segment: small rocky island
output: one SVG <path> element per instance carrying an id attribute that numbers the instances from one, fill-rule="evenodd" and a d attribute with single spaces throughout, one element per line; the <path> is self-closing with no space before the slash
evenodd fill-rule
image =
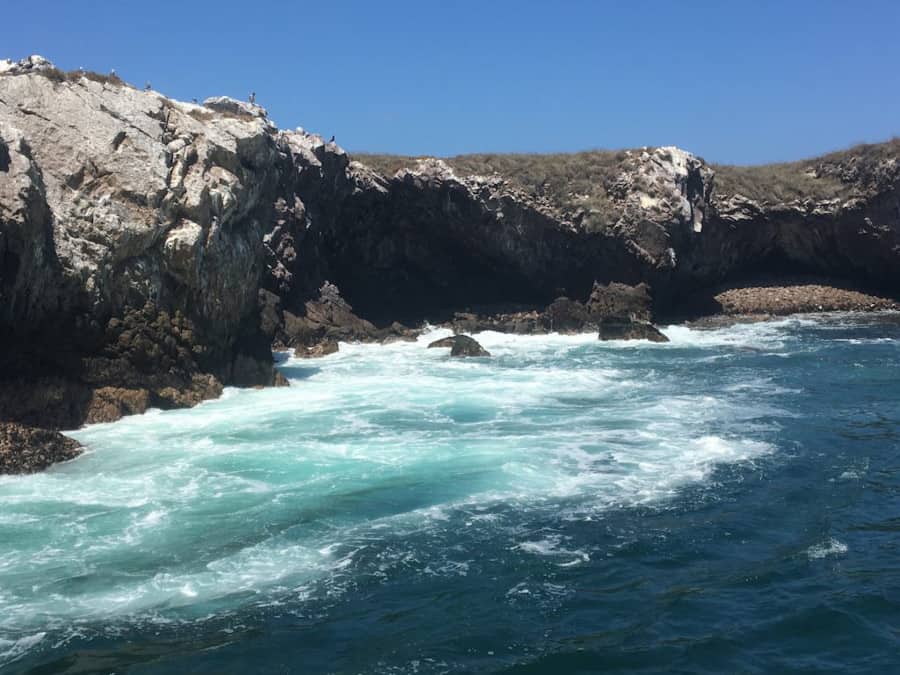
<path id="1" fill-rule="evenodd" d="M 895 309 L 900 276 L 900 141 L 862 146 L 823 157 L 774 167 L 720 167 L 675 147 L 545 156 L 480 155 L 441 159 L 348 155 L 342 148 L 302 129 L 280 130 L 261 106 L 220 96 L 195 105 L 132 87 L 113 75 L 59 70 L 40 56 L 0 64 L 0 472 L 34 471 L 78 454 L 76 446 L 57 431 L 158 408 L 186 407 L 219 395 L 223 386 L 286 385 L 273 366 L 272 348 L 289 348 L 306 357 L 334 353 L 340 341 L 410 341 L 424 321 L 453 327 L 452 351 L 478 353 L 461 335 L 488 329 L 520 333 L 596 331 L 601 339 L 666 340 L 652 323 L 720 314 L 783 314 L 798 311 Z"/>

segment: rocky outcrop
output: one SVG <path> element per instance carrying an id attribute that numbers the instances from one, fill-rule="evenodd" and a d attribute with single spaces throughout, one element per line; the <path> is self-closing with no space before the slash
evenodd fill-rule
<path id="1" fill-rule="evenodd" d="M 700 307 L 691 314 L 698 315 L 743 316 L 784 315 L 799 313 L 850 311 L 860 312 L 875 311 L 900 311 L 900 301 L 881 295 L 865 292 L 853 287 L 826 285 L 809 278 L 759 280 L 721 289 L 714 288 L 700 293 L 693 301 Z"/>
<path id="2" fill-rule="evenodd" d="M 80 445 L 74 440 L 66 437 L 58 432 L 12 423 L 0 422 L 0 475 L 5 474 L 31 473 L 42 470 L 54 463 L 72 459 L 81 453 Z"/>
<path id="3" fill-rule="evenodd" d="M 336 353 L 339 351 L 339 344 L 336 340 L 326 339 L 311 345 L 300 345 L 295 348 L 294 355 L 303 358 L 316 358 Z"/>
<path id="4" fill-rule="evenodd" d="M 874 146 L 864 146 L 816 160 L 771 167 L 715 167 L 676 147 L 651 148 L 615 153 L 583 153 L 585 167 L 595 161 L 604 163 L 604 176 L 583 195 L 569 193 L 550 194 L 546 187 L 553 177 L 537 180 L 544 172 L 560 171 L 565 182 L 578 165 L 553 166 L 555 159 L 511 158 L 496 162 L 489 156 L 455 158 L 445 163 L 411 161 L 389 180 L 388 188 L 393 194 L 396 181 L 417 182 L 429 193 L 452 191 L 465 204 L 481 203 L 482 209 L 459 207 L 454 199 L 445 199 L 446 211 L 421 212 L 416 222 L 435 221 L 464 233 L 464 225 L 449 225 L 459 219 L 479 220 L 481 253 L 491 248 L 491 238 L 497 238 L 501 261 L 493 265 L 502 278 L 513 281 L 512 288 L 484 281 L 485 266 L 466 270 L 467 278 L 482 286 L 481 291 L 459 285 L 460 272 L 453 268 L 452 287 L 461 291 L 453 304 L 455 309 L 476 304 L 519 303 L 540 307 L 559 295 L 583 299 L 594 280 L 649 284 L 654 290 L 655 311 L 671 316 L 694 291 L 768 272 L 796 275 L 802 273 L 843 280 L 897 294 L 900 282 L 900 197 L 900 141 Z M 461 167 L 502 165 L 507 173 L 484 176 L 460 174 Z M 534 223 L 533 212 L 553 221 L 538 229 L 511 226 L 520 222 Z M 465 258 L 476 266 L 477 254 Z M 348 297 L 354 302 L 353 289 L 347 286 Z"/>
<path id="5" fill-rule="evenodd" d="M 588 313 L 597 323 L 599 340 L 647 340 L 655 342 L 668 342 L 668 338 L 650 323 L 652 315 L 652 303 L 649 286 L 643 283 L 633 286 L 613 282 L 607 285 L 595 284 L 586 307 Z"/>
<path id="6" fill-rule="evenodd" d="M 346 157 L 342 150 L 310 134 L 292 132 L 283 135 L 293 151 L 295 191 L 284 195 L 275 227 L 267 238 L 272 274 L 267 289 L 282 297 L 286 309 L 298 308 L 327 278 L 339 284 L 342 293 L 360 315 L 381 326 L 396 320 L 414 323 L 471 305 L 516 302 L 547 304 L 560 294 L 583 296 L 589 291 L 597 269 L 618 269 L 615 259 L 629 255 L 607 235 L 594 235 L 579 256 L 572 255 L 580 243 L 575 229 L 547 204 L 513 188 L 500 178 L 458 177 L 437 159 L 387 178 Z"/>
<path id="7" fill-rule="evenodd" d="M 643 283 L 634 286 L 613 282 L 609 284 L 595 283 L 591 293 L 585 303 L 565 297 L 558 298 L 542 310 L 526 310 L 484 315 L 471 312 L 457 314 L 445 324 L 456 331 L 480 332 L 485 330 L 522 334 L 540 334 L 552 332 L 575 333 L 598 331 L 602 339 L 648 339 L 656 341 L 668 341 L 652 324 L 652 299 L 649 286 Z"/>
<path id="8" fill-rule="evenodd" d="M 652 301 L 649 285 L 642 283 L 634 286 L 613 282 L 608 284 L 595 283 L 587 303 L 587 311 L 591 317 L 598 321 L 608 320 L 650 322 L 652 315 Z"/>
<path id="9" fill-rule="evenodd" d="M 172 407 L 192 404 L 221 392 L 222 384 L 272 384 L 275 378 L 268 341 L 260 329 L 257 292 L 264 269 L 263 235 L 271 221 L 280 159 L 271 125 L 262 114 L 234 114 L 219 102 L 209 108 L 175 102 L 154 92 L 136 90 L 115 80 L 83 73 L 62 74 L 38 56 L 5 68 L 0 78 L 0 396 L 0 417 L 72 428 L 85 421 L 107 420 L 151 406 Z M 22 381 L 28 381 L 29 395 L 20 396 Z"/>
<path id="10" fill-rule="evenodd" d="M 285 309 L 276 321 L 280 328 L 276 331 L 276 344 L 295 348 L 297 356 L 321 356 L 338 351 L 338 342 L 381 342 L 390 337 L 401 339 L 413 335 L 413 331 L 397 322 L 381 328 L 355 314 L 352 307 L 343 299 L 337 286 L 327 281 L 318 290 L 318 297 L 305 301 L 297 314 Z"/>
<path id="11" fill-rule="evenodd" d="M 450 356 L 455 357 L 487 357 L 491 354 L 481 346 L 476 340 L 469 336 L 458 334 L 452 336 L 434 341 L 429 344 L 427 348 L 450 348 Z"/>

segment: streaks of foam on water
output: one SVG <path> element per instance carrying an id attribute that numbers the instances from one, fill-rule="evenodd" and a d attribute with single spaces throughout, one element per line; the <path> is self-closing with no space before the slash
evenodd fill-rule
<path id="1" fill-rule="evenodd" d="M 848 547 L 843 543 L 834 538 L 829 538 L 828 540 L 811 546 L 806 551 L 807 555 L 810 560 L 815 560 L 844 554 L 848 551 Z"/>
<path id="2" fill-rule="evenodd" d="M 0 537 L 12 544 L 0 552 L 0 572 L 16 571 L 0 600 L 0 628 L 19 634 L 34 626 L 75 624 L 111 616 L 134 617 L 176 612 L 199 615 L 213 602 L 272 601 L 273 588 L 312 589 L 322 579 L 329 593 L 339 593 L 353 575 L 389 576 L 393 570 L 414 568 L 424 575 L 468 575 L 474 548 L 460 533 L 510 539 L 509 555 L 545 558 L 562 567 L 589 563 L 591 551 L 567 545 L 558 533 L 521 534 L 512 520 L 539 513 L 563 518 L 672 498 L 683 485 L 706 481 L 720 464 L 747 462 L 772 451 L 771 443 L 746 436 L 758 419 L 778 415 L 778 409 L 759 400 L 768 393 L 762 385 L 712 390 L 703 370 L 692 370 L 698 355 L 749 344 L 778 349 L 785 338 L 774 323 L 730 332 L 667 328 L 671 344 L 600 343 L 594 335 L 511 336 L 487 332 L 476 337 L 494 354 L 490 359 L 458 360 L 424 345 L 447 332 L 435 331 L 410 344 L 341 345 L 341 351 L 315 362 L 286 358 L 280 364 L 294 386 L 255 392 L 227 389 L 222 398 L 191 410 L 155 412 L 74 432 L 94 452 L 42 475 L 0 482 Z M 542 586 L 524 590 L 552 598 L 557 591 Z M 669 362 L 681 370 L 677 377 L 666 372 Z"/>

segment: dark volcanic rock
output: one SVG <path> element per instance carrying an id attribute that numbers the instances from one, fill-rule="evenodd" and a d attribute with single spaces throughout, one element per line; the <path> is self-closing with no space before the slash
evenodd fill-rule
<path id="1" fill-rule="evenodd" d="M 633 286 L 617 283 L 603 285 L 595 284 L 587 304 L 587 309 L 592 318 L 598 323 L 598 337 L 602 340 L 627 340 L 642 339 L 658 342 L 668 342 L 668 338 L 649 322 L 652 315 L 651 306 L 652 302 L 648 286 L 644 283 Z"/>
<path id="2" fill-rule="evenodd" d="M 541 316 L 541 323 L 548 331 L 563 332 L 582 332 L 590 323 L 592 318 L 587 308 L 581 303 L 562 296 L 557 299 L 546 308 Z"/>
<path id="3" fill-rule="evenodd" d="M 670 340 L 654 326 L 650 323 L 638 321 L 627 321 L 621 322 L 613 320 L 600 322 L 598 338 L 601 340 L 648 340 L 654 342 L 667 342 Z"/>
<path id="4" fill-rule="evenodd" d="M 384 342 L 388 340 L 414 340 L 417 332 L 396 321 L 382 329 L 355 314 L 352 307 L 342 298 L 337 286 L 327 281 L 320 288 L 316 299 L 307 300 L 302 307 L 303 314 L 297 315 L 289 311 L 283 311 L 284 323 L 277 340 L 279 344 L 295 347 L 297 356 L 320 356 L 337 351 L 337 342 Z"/>
<path id="5" fill-rule="evenodd" d="M 469 336 L 465 335 L 456 335 L 434 341 L 428 345 L 428 348 L 451 348 L 450 355 L 454 357 L 483 357 L 490 356 L 490 353 L 486 350 L 475 340 Z"/>
<path id="6" fill-rule="evenodd" d="M 349 341 L 374 341 L 378 332 L 373 324 L 357 316 L 350 305 L 342 298 L 336 286 L 327 281 L 321 287 L 317 298 L 308 300 L 303 304 L 301 316 L 288 311 L 284 311 L 284 325 L 280 336 L 286 346 L 311 347 L 321 342 L 331 342 L 336 344 L 338 340 Z"/>
<path id="7" fill-rule="evenodd" d="M 78 442 L 57 432 L 20 424 L 0 422 L 0 474 L 30 473 L 42 470 L 54 463 L 71 459 L 78 456 L 82 451 Z"/>
<path id="8" fill-rule="evenodd" d="M 501 332 L 524 334 L 542 334 L 550 332 L 574 333 L 598 330 L 603 323 L 621 327 L 631 323 L 639 324 L 634 331 L 635 335 L 651 334 L 642 326 L 650 323 L 652 315 L 650 287 L 644 283 L 633 286 L 620 283 L 600 284 L 595 282 L 591 294 L 586 303 L 564 297 L 558 298 L 542 311 L 530 310 L 482 315 L 472 312 L 456 313 L 451 321 L 446 324 L 456 331 L 479 332 L 489 330 Z M 609 328 L 610 334 L 616 333 L 625 334 L 624 328 Z"/>
<path id="9" fill-rule="evenodd" d="M 331 340 L 325 340 L 310 346 L 298 346 L 294 352 L 295 356 L 306 358 L 313 358 L 320 357 L 339 352 L 339 345 L 337 341 Z"/>
<path id="10" fill-rule="evenodd" d="M 643 283 L 632 286 L 615 282 L 604 285 L 595 282 L 586 307 L 589 316 L 596 321 L 604 321 L 612 319 L 645 322 L 650 322 L 652 314 L 652 302 L 649 285 Z"/>
<path id="11" fill-rule="evenodd" d="M 544 334 L 548 332 L 542 313 L 536 310 L 527 310 L 523 311 L 504 311 L 482 314 L 474 312 L 461 312 L 455 313 L 453 319 L 444 324 L 458 333 L 474 333 L 486 331 L 492 331 L 517 334 Z"/>

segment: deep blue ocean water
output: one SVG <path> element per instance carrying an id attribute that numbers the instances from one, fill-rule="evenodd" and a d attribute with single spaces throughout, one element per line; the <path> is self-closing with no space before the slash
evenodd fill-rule
<path id="1" fill-rule="evenodd" d="M 71 433 L 91 449 L 86 455 L 35 477 L 0 477 L 0 671 L 36 673 L 474 673 L 709 672 L 900 672 L 900 319 L 895 315 L 834 315 L 700 330 L 669 326 L 670 344 L 601 343 L 593 336 L 477 336 L 494 355 L 489 359 L 451 360 L 446 351 L 424 349 L 437 332 L 414 344 L 344 345 L 339 353 L 316 361 L 287 360 L 281 366 L 292 387 L 259 391 L 236 390 L 191 410 L 156 412 Z"/>

